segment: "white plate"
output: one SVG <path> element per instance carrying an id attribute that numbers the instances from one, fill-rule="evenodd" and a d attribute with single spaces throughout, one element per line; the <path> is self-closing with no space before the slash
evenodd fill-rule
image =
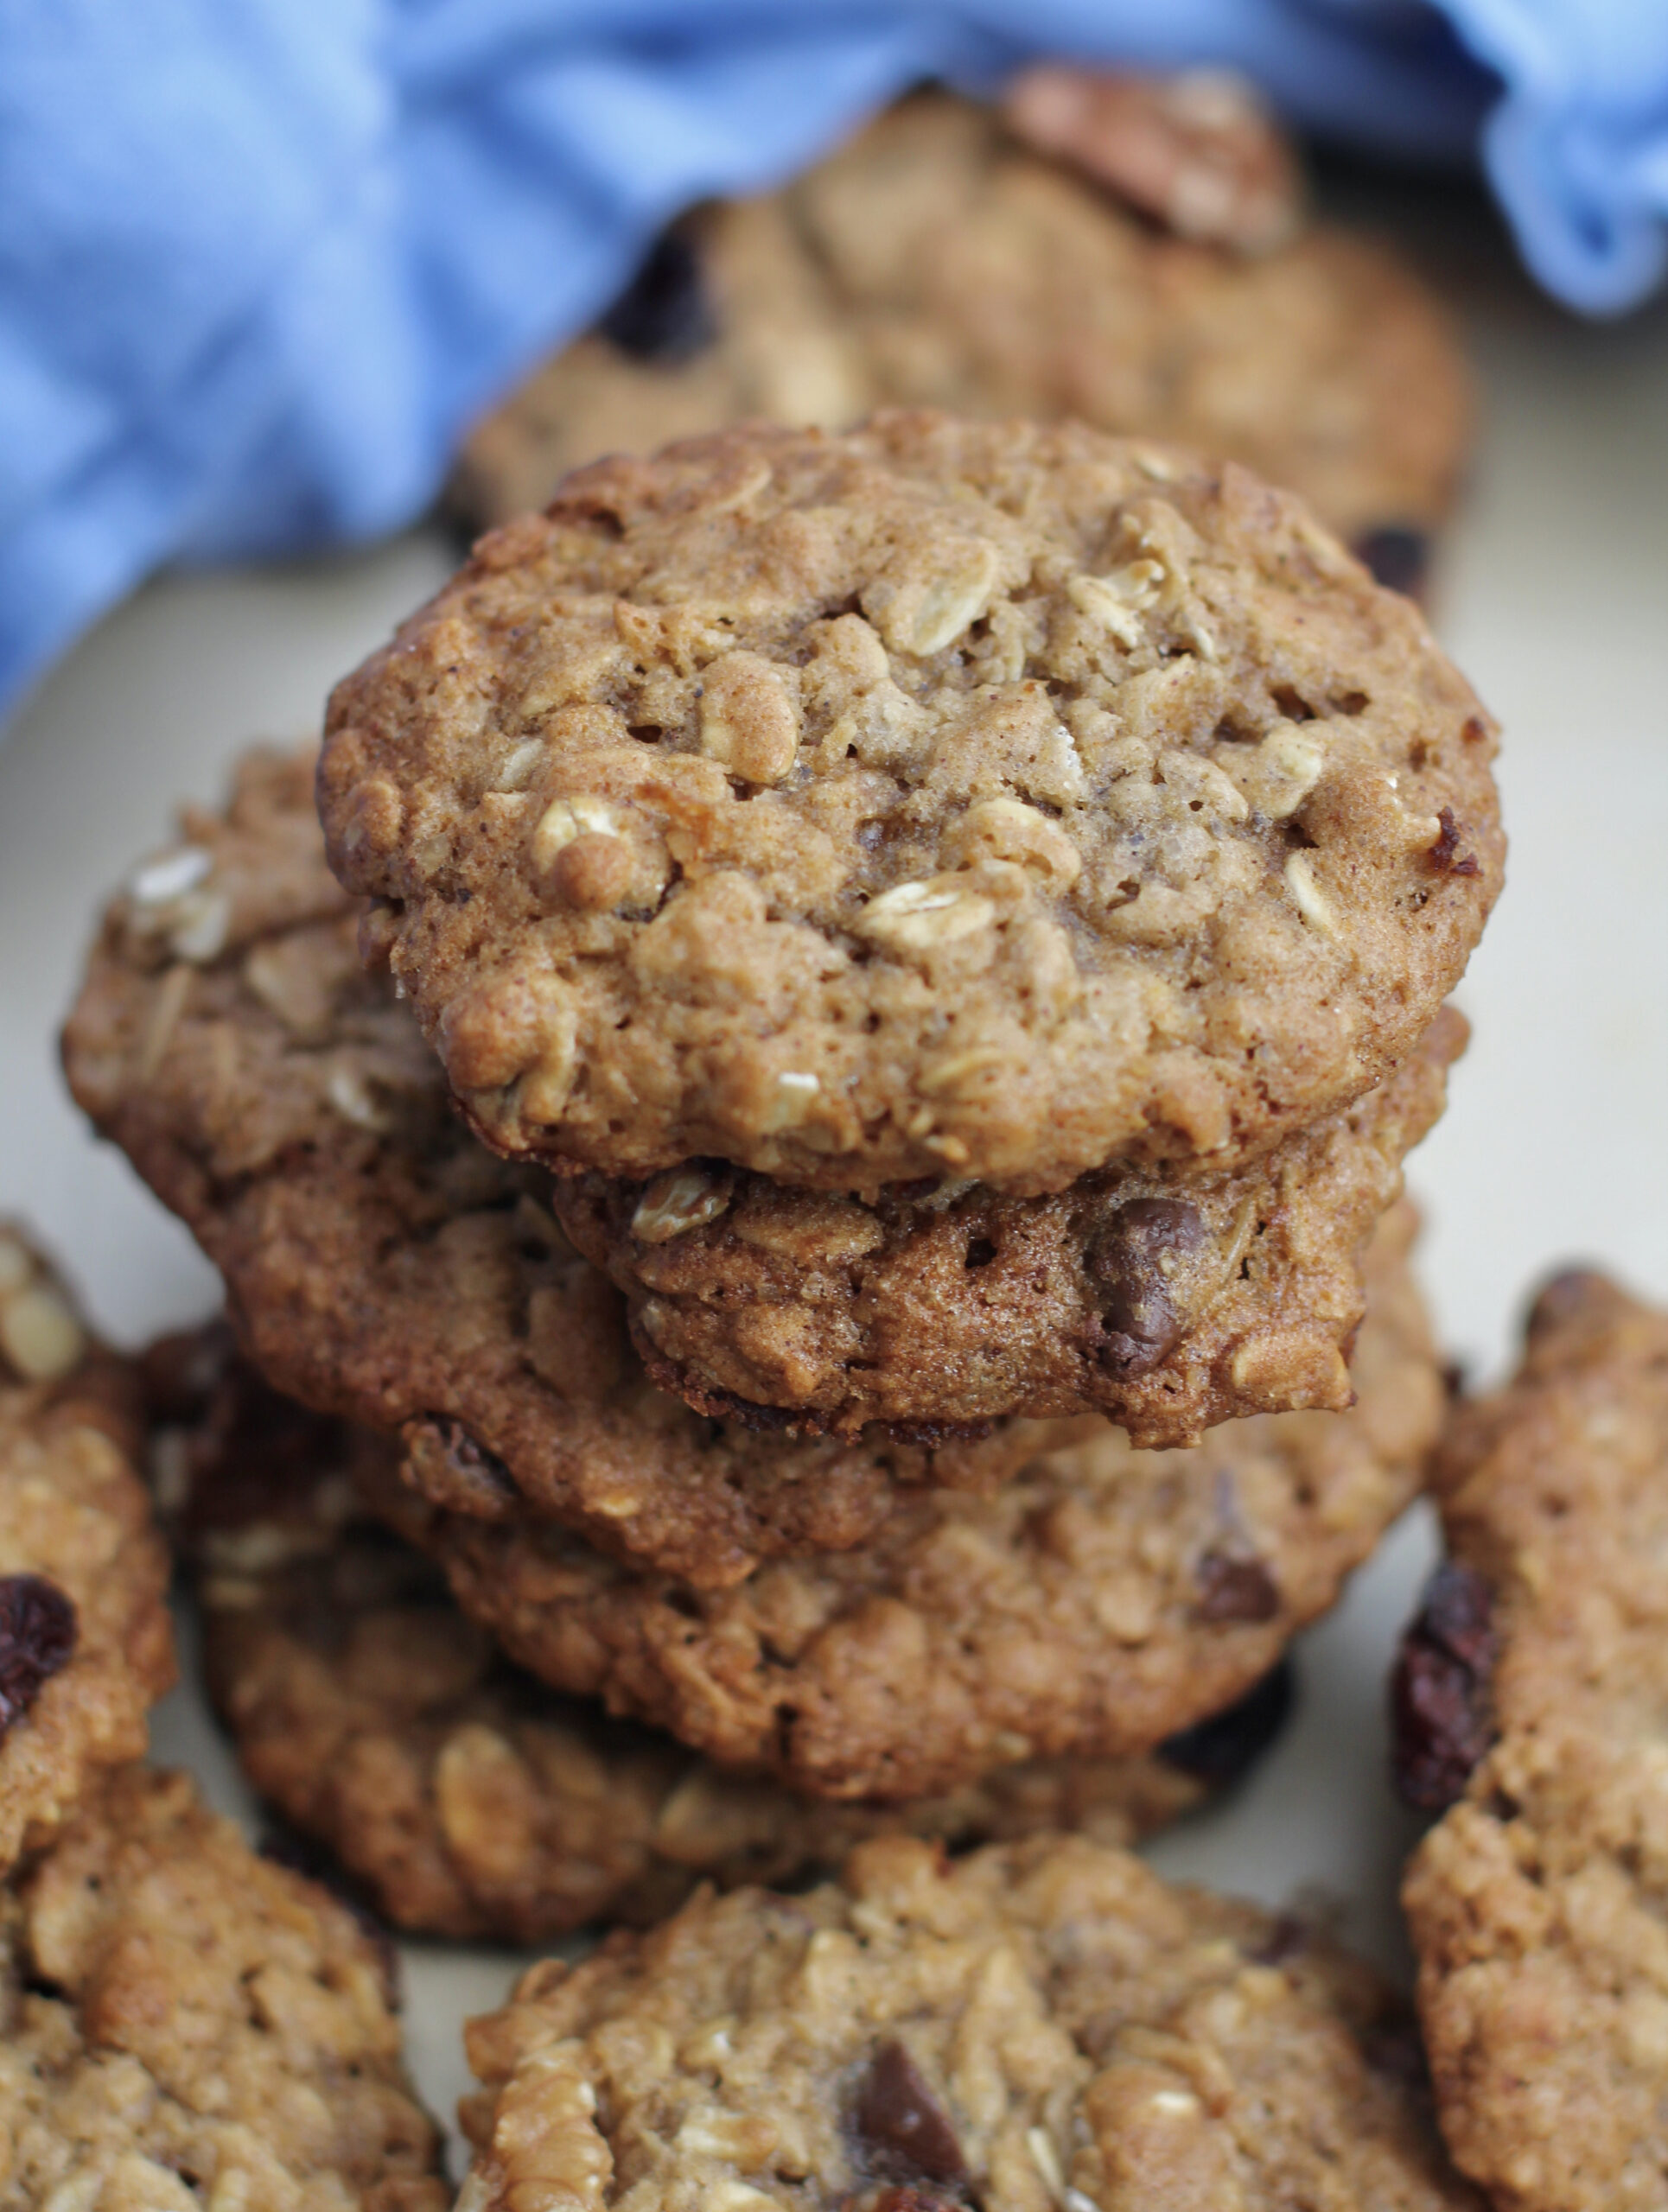
<path id="1" fill-rule="evenodd" d="M 1447 550 L 1441 595 L 1443 636 L 1507 728 L 1502 777 L 1512 847 L 1508 891 L 1461 995 L 1477 1031 L 1443 1124 L 1415 1160 L 1411 1180 L 1429 1214 L 1423 1270 L 1448 1342 L 1475 1374 L 1499 1369 L 1529 1282 L 1560 1258 L 1593 1256 L 1668 1298 L 1668 316 L 1610 329 L 1570 325 L 1508 286 L 1474 317 L 1489 417 L 1472 499 Z M 54 1040 L 99 901 L 136 855 L 162 838 L 179 798 L 217 797 L 233 753 L 251 735 L 298 736 L 315 725 L 327 686 L 446 573 L 452 556 L 438 534 L 417 534 L 368 556 L 266 573 L 163 580 L 113 617 L 54 676 L 0 746 L 0 1211 L 24 1211 L 77 1274 L 99 1323 L 128 1343 L 201 1314 L 215 1299 L 214 1276 L 114 1153 L 93 1142 L 63 1094 Z M 1346 1936 L 1392 1967 L 1403 1959 L 1393 1892 L 1411 1827 L 1385 1782 L 1384 1682 L 1395 1637 L 1431 1554 L 1428 1526 L 1416 1513 L 1359 1579 L 1341 1610 L 1303 1643 L 1299 1719 L 1238 1801 L 1154 1846 L 1161 1867 L 1279 1903 L 1324 1893 Z M 448 2113 L 465 2082 L 457 2023 L 499 1999 L 512 1962 L 501 1952 L 409 1944 L 407 2018 L 417 2075 L 435 2108 Z M 229 1809 L 250 1808 L 195 1693 L 181 1689 L 157 1718 L 157 1756 L 190 1764 Z"/>

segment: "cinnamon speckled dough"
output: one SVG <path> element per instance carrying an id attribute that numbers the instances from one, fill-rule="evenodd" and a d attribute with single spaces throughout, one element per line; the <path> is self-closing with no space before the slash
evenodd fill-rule
<path id="1" fill-rule="evenodd" d="M 1263 1415 L 1215 1429 L 1188 1452 L 1140 1452 L 1113 1429 L 1041 1458 L 988 1497 L 939 1490 L 905 1495 L 863 1549 L 767 1564 L 737 1588 L 703 1594 L 666 1578 L 627 1573 L 554 1527 L 526 1517 L 492 1524 L 426 1505 L 406 1487 L 380 1498 L 378 1508 L 443 1562 L 460 1602 L 524 1665 L 559 1688 L 604 1696 L 614 1710 L 656 1723 L 723 1763 L 761 1767 L 807 1793 L 899 1799 L 949 1789 L 1020 1758 L 1138 1753 L 1238 1698 L 1268 1670 L 1297 1629 L 1322 1611 L 1418 1487 L 1420 1465 L 1440 1426 L 1442 1389 L 1428 1325 L 1405 1261 L 1412 1220 L 1404 1205 L 1388 1215 L 1369 1256 L 1369 1307 L 1354 1365 L 1359 1402 L 1350 1413 Z"/>
<path id="2" fill-rule="evenodd" d="M 141 1756 L 146 1745 L 146 1710 L 174 1681 L 174 1650 L 167 1604 L 169 1567 L 135 1461 L 143 1442 L 137 1382 L 128 1366 L 88 1338 L 64 1289 L 19 1228 L 0 1220 L 0 1871 L 48 1842 L 102 1769 Z"/>
<path id="3" fill-rule="evenodd" d="M 790 1443 L 703 1421 L 651 1386 L 632 1348 L 620 1296 L 569 1248 L 544 1205 L 549 1178 L 498 1160 L 471 1138 L 449 1109 L 442 1071 L 384 979 L 366 977 L 354 953 L 354 907 L 325 868 L 306 760 L 258 753 L 244 765 L 227 813 L 187 812 L 181 844 L 137 869 L 111 910 L 64 1044 L 75 1096 L 195 1234 L 226 1276 L 239 1328 L 273 1382 L 311 1403 L 406 1436 L 417 1478 L 437 1497 L 491 1516 L 529 1509 L 570 1522 L 606 1551 L 711 1587 L 743 1577 L 761 1557 L 863 1542 L 904 1488 L 937 1482 L 990 1484 L 1015 1469 L 1054 1432 L 1012 1423 L 977 1441 L 891 1443 L 882 1435 Z"/>
<path id="4" fill-rule="evenodd" d="M 1492 1747 L 1411 1861 L 1403 1896 L 1420 1963 L 1418 1995 L 1443 2128 L 1456 2159 L 1505 2212 L 1651 2212 L 1668 2203 L 1668 1319 L 1594 1274 L 1555 1279 L 1533 1309 L 1520 1373 L 1505 1389 L 1457 1409 L 1435 1465 L 1448 1551 L 1493 1592 Z"/>
<path id="5" fill-rule="evenodd" d="M 643 1185 L 589 1175 L 555 1184 L 557 1217 L 583 1255 L 605 1268 L 628 1296 L 635 1340 L 655 1380 L 714 1414 L 785 1407 L 800 1426 L 849 1433 L 869 1421 L 913 1422 L 1104 1411 L 1146 1446 L 1192 1442 L 1213 1422 L 1257 1411 L 1351 1403 L 1345 1352 L 1365 1310 L 1359 1255 L 1374 1224 L 1399 1189 L 1401 1159 L 1441 1113 L 1446 1070 L 1467 1033 L 1461 1016 L 1447 1009 L 1407 1063 L 1355 1106 L 1297 1135 L 1249 1168 L 1205 1179 L 1124 1171 L 1082 1178 L 1056 1198 L 1022 1200 L 953 1183 L 915 1197 L 893 1192 L 871 1207 L 844 1196 L 799 1192 L 712 1164 L 692 1163 Z"/>
<path id="6" fill-rule="evenodd" d="M 680 225 L 601 328 L 563 349 L 475 430 L 465 447 L 455 493 L 464 512 L 483 525 L 546 502 L 568 469 L 610 451 L 636 452 L 753 416 L 841 429 L 882 404 L 943 405 L 974 416 L 1076 416 L 1105 430 L 1164 438 L 1229 454 L 1303 495 L 1346 540 L 1391 528 L 1429 533 L 1447 513 L 1469 437 L 1471 396 L 1455 334 L 1443 309 L 1392 251 L 1328 226 L 1313 225 L 1256 258 L 1167 235 L 1071 171 L 1022 147 L 990 113 L 943 93 L 908 99 L 781 192 L 745 203 L 705 207 Z"/>
<path id="7" fill-rule="evenodd" d="M 348 887 L 382 899 L 365 944 L 407 990 L 474 1127 L 501 1150 L 640 1176 L 711 1155 L 793 1184 L 839 1191 L 947 1173 L 1023 1195 L 1055 1190 L 1108 1161 L 1239 1163 L 1366 1090 L 1410 1053 L 1462 969 L 1501 879 L 1490 722 L 1409 603 L 1378 588 L 1298 504 L 1247 474 L 1088 432 L 893 415 L 843 439 L 754 427 L 577 472 L 549 509 L 481 542 L 470 563 L 332 696 L 318 792 L 333 865 Z"/>
<path id="8" fill-rule="evenodd" d="M 0 1898 L 0 2212 L 201 2212 L 208 2206 L 264 2212 L 444 2212 L 453 2197 L 442 2175 L 439 2133 L 407 2085 L 384 1961 L 347 1910 L 309 1884 L 254 1856 L 232 1824 L 203 1807 L 188 1777 L 129 1767 L 105 1782 L 43 1860 Z"/>
<path id="9" fill-rule="evenodd" d="M 959 1846 L 1059 1827 L 1123 1844 L 1183 1814 L 1242 1773 L 1278 1729 L 1289 1693 L 1278 1675 L 1258 1686 L 1244 1707 L 1145 1758 L 1031 1761 L 945 1796 L 880 1808 L 804 1801 L 768 1781 L 724 1773 L 669 1740 L 552 1694 L 496 1656 L 489 1637 L 459 1611 L 436 1567 L 370 1520 L 359 1493 L 393 1480 L 393 1446 L 280 1400 L 207 1338 L 188 1348 L 194 1362 L 208 1353 L 207 1399 L 158 1433 L 157 1478 L 170 1496 L 202 1607 L 207 1683 L 252 1783 L 297 1829 L 328 1844 L 395 1923 L 418 1932 L 532 1942 L 601 1918 L 644 1924 L 676 1907 L 701 1879 L 786 1881 L 836 1869 L 852 1844 L 886 1826 Z"/>
<path id="10" fill-rule="evenodd" d="M 725 2207 L 729 2212 L 948 2212 L 974 2204 L 997 2212 L 1180 2212 L 1194 2207 L 1245 2212 L 1436 2212 L 1479 2204 L 1442 2155 L 1403 2006 L 1366 1967 L 1264 1910 L 1165 1884 L 1132 1856 L 1078 1840 L 1042 1839 L 948 1862 L 922 1842 L 893 1836 L 854 1852 L 840 1882 L 790 1899 L 760 1890 L 698 1898 L 652 1935 L 620 1938 L 577 1966 L 554 1960 L 525 1974 L 506 2007 L 468 2025 L 468 2055 L 484 2087 L 462 2112 L 476 2153 L 459 2212 L 513 2212 L 532 2203 L 653 2212 Z"/>

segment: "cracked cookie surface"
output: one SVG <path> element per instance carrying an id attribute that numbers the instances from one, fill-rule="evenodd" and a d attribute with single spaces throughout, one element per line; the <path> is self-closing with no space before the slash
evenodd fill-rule
<path id="1" fill-rule="evenodd" d="M 126 2212 L 199 2212 L 209 2203 L 264 2212 L 444 2212 L 453 2196 L 442 2175 L 440 2135 L 406 2083 L 386 1963 L 347 1910 L 315 1886 L 256 1857 L 232 1825 L 202 1805 L 188 1777 L 132 1767 L 107 1778 L 42 1860 L 0 1894 L 0 2212 L 60 2206 Z"/>
<path id="2" fill-rule="evenodd" d="M 65 1290 L 19 1228 L 0 1220 L 0 1872 L 49 1840 L 101 1770 L 142 1755 L 147 1741 L 146 1711 L 175 1680 L 174 1647 L 166 1601 L 170 1567 L 136 1462 L 144 1437 L 137 1380 L 130 1367 L 90 1338 Z"/>
<path id="3" fill-rule="evenodd" d="M 498 1150 L 640 1176 L 710 1155 L 803 1186 L 841 1192 L 949 1173 L 1022 1195 L 1057 1190 L 1110 1161 L 1240 1163 L 1369 1090 L 1409 1054 L 1462 970 L 1501 880 L 1491 723 L 1409 603 L 1376 586 L 1296 501 L 1247 474 L 1086 431 L 894 415 L 839 439 L 754 426 L 577 472 L 549 508 L 480 542 L 470 564 L 332 695 L 318 791 L 332 862 L 349 888 L 377 896 L 364 947 L 406 990 L 474 1126 Z"/>
<path id="4" fill-rule="evenodd" d="M 1253 257 L 1168 235 L 1064 165 L 1025 149 L 985 110 L 937 92 L 908 99 L 779 194 L 697 212 L 659 242 L 612 314 L 539 371 L 467 442 L 455 489 L 462 511 L 481 525 L 546 503 L 568 470 L 608 452 L 635 452 L 752 416 L 842 429 L 882 404 L 943 405 L 972 416 L 1076 416 L 1105 431 L 1164 438 L 1229 454 L 1303 495 L 1346 540 L 1430 533 L 1446 517 L 1469 437 L 1468 383 L 1450 319 L 1405 264 L 1379 245 L 1321 224 L 1276 239 Z M 1172 232 L 1186 216 L 1172 175 L 1156 212 Z M 1117 178 L 1130 199 L 1142 196 L 1125 162 Z M 1247 179 L 1234 179 L 1229 196 L 1245 204 Z"/>
<path id="5" fill-rule="evenodd" d="M 652 1386 L 632 1346 L 620 1295 L 569 1247 L 546 1208 L 548 1177 L 494 1159 L 450 1111 L 442 1071 L 385 978 L 366 976 L 354 955 L 355 907 L 325 868 L 307 759 L 258 753 L 245 762 L 226 812 L 188 811 L 179 846 L 137 869 L 110 912 L 64 1043 L 75 1097 L 194 1233 L 226 1277 L 236 1321 L 258 1363 L 277 1386 L 309 1402 L 405 1436 L 416 1478 L 434 1497 L 489 1517 L 531 1510 L 570 1522 L 604 1550 L 710 1586 L 744 1577 L 761 1557 L 863 1542 L 901 1490 L 939 1482 L 984 1485 L 1002 1480 L 1057 1432 L 1041 1424 L 1004 1423 L 982 1439 L 897 1443 L 879 1433 L 795 1442 L 703 1420 Z"/>
<path id="6" fill-rule="evenodd" d="M 476 2152 L 460 2212 L 504 2212 L 532 2201 L 658 2212 L 696 2205 L 743 2212 L 951 2212 L 976 2204 L 1009 2212 L 1136 2212 L 1198 2205 L 1266 2212 L 1324 2204 L 1332 2212 L 1478 2212 L 1478 2198 L 1448 2166 L 1434 2132 L 1405 2010 L 1368 1968 L 1260 1909 L 1164 1884 L 1132 1856 L 1069 1838 L 990 1848 L 952 1862 L 916 1840 L 890 1837 L 855 1851 L 840 1881 L 792 1898 L 755 1889 L 698 1900 L 653 1934 L 616 1939 L 583 1963 L 535 1966 L 502 2010 L 469 2024 L 467 2049 L 483 2089 L 462 2108 Z"/>
<path id="7" fill-rule="evenodd" d="M 1668 1319 L 1595 1274 L 1571 1273 L 1550 1282 L 1531 1312 L 1520 1372 L 1502 1389 L 1456 1409 L 1434 1465 L 1451 1566 L 1476 1586 L 1456 1628 L 1455 1603 L 1441 1607 L 1443 1656 L 1466 1666 L 1464 1712 L 1442 1709 L 1451 1745 L 1467 1742 L 1475 1765 L 1450 1782 L 1459 1798 L 1415 1853 L 1403 1898 L 1419 1961 L 1418 1998 L 1443 2129 L 1456 2159 L 1509 2212 L 1605 2212 L 1668 2204 L 1668 1733 L 1664 1726 L 1668 1614 L 1660 1561 L 1668 1545 Z M 1429 1652 L 1432 1607 L 1427 1605 L 1420 1650 Z"/>
<path id="8" fill-rule="evenodd" d="M 493 1524 L 424 1504 L 406 1484 L 392 1485 L 377 1509 L 442 1561 L 460 1601 L 520 1662 L 558 1688 L 604 1696 L 612 1709 L 657 1724 L 724 1763 L 762 1768 L 807 1793 L 897 1799 L 946 1789 L 1022 1758 L 1138 1753 L 1238 1698 L 1270 1668 L 1298 1628 L 1323 1611 L 1418 1488 L 1421 1463 L 1440 1426 L 1443 1389 L 1428 1325 L 1406 1262 L 1412 1217 L 1404 1205 L 1385 1217 L 1369 1255 L 1369 1304 L 1354 1362 L 1358 1402 L 1350 1413 L 1259 1415 L 1215 1429 L 1190 1451 L 1141 1452 L 1113 1429 L 1039 1458 L 989 1496 L 940 1490 L 906 1494 L 862 1549 L 767 1563 L 735 1588 L 700 1593 L 667 1578 L 630 1573 L 531 1516 Z"/>
<path id="9" fill-rule="evenodd" d="M 392 1478 L 389 1442 L 281 1401 L 236 1360 L 224 1335 L 156 1349 L 200 1372 L 195 1389 L 158 1433 L 157 1471 L 197 1584 L 207 1686 L 253 1785 L 296 1829 L 326 1844 L 392 1921 L 412 1931 L 533 1942 L 602 1918 L 641 1925 L 674 1909 L 701 1880 L 789 1882 L 837 1870 L 850 1847 L 886 1827 L 960 1847 L 1055 1828 L 1122 1844 L 1175 1819 L 1240 1777 L 1277 1732 L 1289 1700 L 1289 1681 L 1276 1673 L 1238 1707 L 1145 1758 L 1032 1761 L 939 1798 L 878 1808 L 803 1800 L 770 1781 L 723 1772 L 664 1736 L 604 1718 L 598 1707 L 554 1694 L 497 1656 L 488 1634 L 462 1614 L 436 1567 L 372 1521 L 359 1499 L 355 1466 L 372 1490 Z"/>
<path id="10" fill-rule="evenodd" d="M 787 1409 L 801 1427 L 850 1433 L 871 1420 L 898 1424 L 1104 1412 L 1143 1446 L 1193 1443 L 1215 1422 L 1262 1411 L 1347 1407 L 1352 1390 L 1344 1353 L 1365 1312 L 1360 1257 L 1373 1225 L 1400 1190 L 1402 1159 L 1441 1113 L 1447 1066 L 1462 1047 L 1466 1025 L 1448 1008 L 1404 1065 L 1353 1107 L 1295 1135 L 1251 1166 L 1216 1178 L 1123 1171 L 1084 1178 L 1052 1198 L 1010 1199 L 976 1184 L 884 1194 L 878 1203 L 793 1190 L 710 1163 L 690 1163 L 643 1185 L 590 1174 L 555 1180 L 551 1204 L 570 1239 L 627 1294 L 635 1340 L 654 1380 L 704 1411 L 747 1418 L 755 1407 Z"/>

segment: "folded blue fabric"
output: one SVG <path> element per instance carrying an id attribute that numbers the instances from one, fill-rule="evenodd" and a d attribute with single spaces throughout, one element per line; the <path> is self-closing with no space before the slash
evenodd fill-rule
<path id="1" fill-rule="evenodd" d="M 1208 59 L 1241 67 L 1296 124 L 1423 160 L 1482 155 L 1537 275 L 1576 308 L 1609 313 L 1640 299 L 1662 276 L 1668 199 L 1668 5 L 1652 0 L 15 0 L 0 12 L 0 710 L 82 626 L 160 563 L 275 553 L 361 539 L 409 521 L 431 498 L 461 429 L 550 345 L 595 315 L 668 215 L 701 195 L 763 187 L 800 167 L 901 88 L 928 76 L 984 89 L 1040 54 L 1166 67 Z"/>

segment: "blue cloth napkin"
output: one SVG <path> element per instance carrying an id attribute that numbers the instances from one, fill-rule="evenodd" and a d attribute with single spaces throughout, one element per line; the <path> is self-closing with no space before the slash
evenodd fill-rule
<path id="1" fill-rule="evenodd" d="M 1482 156 L 1536 274 L 1573 306 L 1607 314 L 1639 301 L 1663 276 L 1668 193 L 1668 3 L 1648 0 L 0 0 L 0 711 L 86 623 L 160 563 L 256 556 L 358 540 L 408 522 L 431 498 L 462 428 L 553 342 L 587 322 L 620 287 L 663 220 L 700 195 L 765 187 L 808 162 L 901 88 L 929 76 L 982 90 L 1042 54 L 1164 67 L 1208 59 L 1246 70 L 1296 124 L 1422 160 Z"/>

